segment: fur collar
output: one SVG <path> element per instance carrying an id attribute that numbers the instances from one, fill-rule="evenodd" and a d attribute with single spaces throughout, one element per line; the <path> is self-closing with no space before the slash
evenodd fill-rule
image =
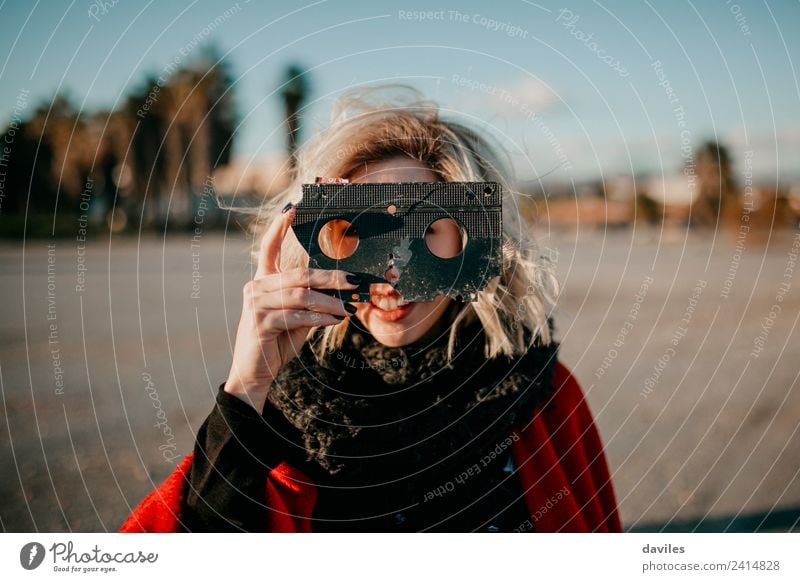
<path id="1" fill-rule="evenodd" d="M 447 363 L 447 344 L 452 318 L 466 304 L 453 302 L 453 306 L 427 334 L 414 344 L 392 348 L 379 343 L 356 318 L 352 319 L 342 348 L 328 353 L 318 362 L 308 341 L 297 357 L 281 369 L 268 398 L 302 434 L 310 466 L 324 477 L 336 475 L 338 483 L 363 483 L 380 474 L 381 479 L 406 478 L 436 466 L 441 470 L 453 470 L 464 465 L 465 457 L 473 458 L 509 437 L 514 423 L 527 424 L 536 408 L 551 395 L 558 344 L 536 345 L 519 357 L 486 358 L 484 354 L 485 336 L 479 320 L 460 326 L 453 361 Z"/>

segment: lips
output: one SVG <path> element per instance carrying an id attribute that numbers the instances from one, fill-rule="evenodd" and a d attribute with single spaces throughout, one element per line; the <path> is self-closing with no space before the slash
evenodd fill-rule
<path id="1" fill-rule="evenodd" d="M 396 321 L 406 316 L 412 310 L 414 303 L 404 300 L 401 295 L 392 289 L 382 289 L 373 289 L 370 296 L 370 304 L 376 316 L 381 319 L 387 321 Z"/>

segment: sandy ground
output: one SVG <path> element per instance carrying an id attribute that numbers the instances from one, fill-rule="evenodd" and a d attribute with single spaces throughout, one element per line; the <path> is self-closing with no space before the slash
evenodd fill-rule
<path id="1" fill-rule="evenodd" d="M 694 528 L 698 522 L 760 524 L 771 513 L 792 517 L 800 506 L 800 388 L 797 381 L 800 370 L 800 263 L 792 264 L 790 253 L 800 248 L 795 231 L 774 232 L 769 241 L 749 235 L 738 252 L 734 235 L 669 233 L 642 227 L 607 232 L 592 230 L 540 234 L 543 251 L 554 259 L 564 287 L 556 320 L 562 358 L 582 383 L 604 439 L 625 526 L 633 529 Z M 244 239 L 207 233 L 194 243 L 185 235 L 94 242 L 84 249 L 69 241 L 0 244 L 0 279 L 3 291 L 0 361 L 3 412 L 0 416 L 0 527 L 6 531 L 115 531 L 133 506 L 172 470 L 176 458 L 191 450 L 194 433 L 210 410 L 219 384 L 226 378 L 241 299 L 241 287 L 251 274 Z"/>

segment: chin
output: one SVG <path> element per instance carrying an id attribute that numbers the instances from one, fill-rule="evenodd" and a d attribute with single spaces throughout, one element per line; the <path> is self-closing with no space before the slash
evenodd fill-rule
<path id="1" fill-rule="evenodd" d="M 398 346 L 415 340 L 416 336 L 421 335 L 419 327 L 419 323 L 406 319 L 391 320 L 377 317 L 375 313 L 370 313 L 365 322 L 370 332 L 385 345 L 390 345 Z"/>
<path id="2" fill-rule="evenodd" d="M 436 304 L 432 302 L 408 304 L 412 308 L 405 313 L 387 313 L 372 305 L 367 308 L 363 321 L 367 326 L 372 335 L 383 344 L 389 347 L 400 347 L 416 341 L 425 335 L 430 328 L 434 325 L 437 318 L 435 311 Z"/>
<path id="3" fill-rule="evenodd" d="M 385 346 L 392 348 L 397 347 L 401 347 L 413 342 L 414 340 L 413 338 L 409 338 L 397 335 L 384 335 L 379 333 L 373 335 L 375 339 Z"/>

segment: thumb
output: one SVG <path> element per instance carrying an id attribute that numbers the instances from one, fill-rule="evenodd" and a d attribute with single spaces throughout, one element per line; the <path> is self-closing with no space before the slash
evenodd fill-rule
<path id="1" fill-rule="evenodd" d="M 262 239 L 259 254 L 255 279 L 280 271 L 281 248 L 286 235 L 291 225 L 296 213 L 296 207 L 287 205 L 284 213 L 278 215 L 269 226 Z"/>

